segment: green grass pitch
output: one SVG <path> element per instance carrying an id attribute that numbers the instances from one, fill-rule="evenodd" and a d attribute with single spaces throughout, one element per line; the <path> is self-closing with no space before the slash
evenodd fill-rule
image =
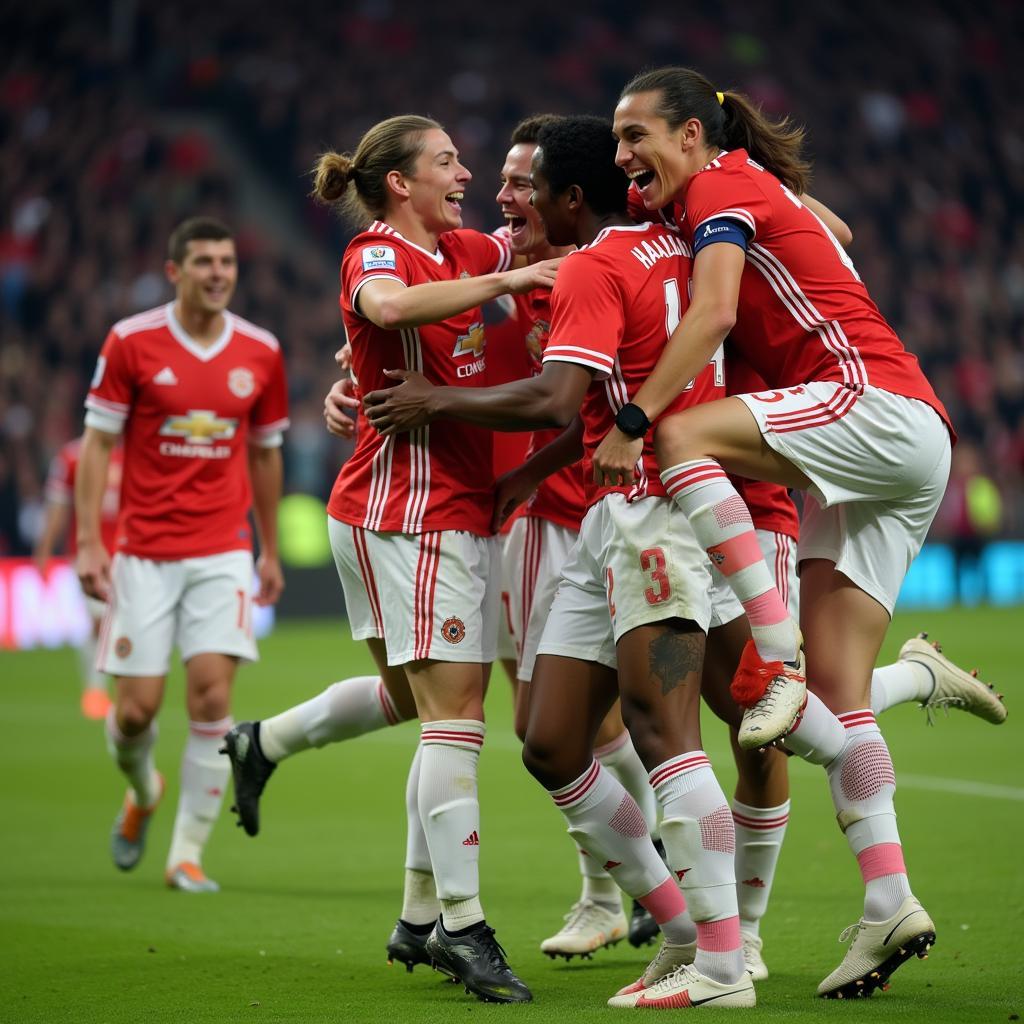
<path id="1" fill-rule="evenodd" d="M 409 724 L 292 760 L 276 774 L 265 797 L 262 835 L 249 840 L 225 811 L 208 847 L 204 866 L 224 887 L 218 896 L 189 896 L 164 889 L 162 873 L 175 805 L 177 768 L 185 732 L 180 670 L 173 675 L 162 719 L 157 761 L 168 778 L 169 794 L 151 830 L 147 857 L 133 874 L 119 874 L 108 860 L 108 832 L 123 790 L 104 750 L 102 728 L 78 716 L 75 656 L 66 651 L 1 655 L 0 812 L 0 1022 L 217 1022 L 478 1021 L 505 1018 L 537 1022 L 614 1018 L 604 999 L 636 976 L 652 952 L 620 945 L 587 963 L 551 962 L 537 951 L 577 894 L 575 857 L 556 810 L 522 769 L 511 728 L 508 687 L 497 672 L 488 704 L 489 732 L 481 762 L 483 898 L 514 967 L 533 988 L 535 1003 L 525 1007 L 484 1006 L 428 970 L 385 967 L 384 944 L 399 909 L 404 840 L 404 780 L 417 729 Z M 927 729 L 922 712 L 904 706 L 881 720 L 897 767 L 900 826 L 914 888 L 937 922 L 938 942 L 928 961 L 912 961 L 896 973 L 890 990 L 856 1005 L 815 1000 L 815 985 L 842 957 L 837 934 L 860 915 L 860 876 L 836 826 L 821 770 L 790 760 L 794 808 L 769 913 L 762 928 L 771 978 L 758 986 L 758 1015 L 771 1020 L 1007 1021 L 1024 1012 L 1024 878 L 1020 858 L 1024 829 L 1024 777 L 1019 756 L 1024 708 L 1018 683 L 1024 617 L 1020 609 L 899 615 L 884 653 L 891 659 L 902 640 L 923 625 L 963 664 L 979 666 L 1006 691 L 1011 717 L 998 729 L 954 711 Z M 343 624 L 284 625 L 262 645 L 262 663 L 243 669 L 236 688 L 236 718 L 265 716 L 316 693 L 333 680 L 371 670 L 367 653 L 351 643 Z M 704 741 L 728 793 L 734 778 L 723 730 L 709 719 Z M 731 1012 L 700 1010 L 701 1019 Z"/>

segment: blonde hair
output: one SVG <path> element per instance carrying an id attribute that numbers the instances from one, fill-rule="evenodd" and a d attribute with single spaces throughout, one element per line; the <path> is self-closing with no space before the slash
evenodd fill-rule
<path id="1" fill-rule="evenodd" d="M 416 161 L 423 149 L 424 132 L 443 127 L 432 119 L 416 115 L 401 115 L 379 122 L 366 132 L 352 154 L 329 151 L 320 155 L 313 170 L 314 181 L 311 195 L 322 204 L 334 207 L 347 219 L 356 222 L 384 218 L 389 195 L 385 179 L 387 174 L 393 170 L 407 176 L 412 174 Z"/>

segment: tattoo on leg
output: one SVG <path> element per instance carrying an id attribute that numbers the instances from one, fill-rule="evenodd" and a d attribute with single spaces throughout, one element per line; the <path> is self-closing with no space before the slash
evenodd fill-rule
<path id="1" fill-rule="evenodd" d="M 699 680 L 704 654 L 704 635 L 699 632 L 683 632 L 667 629 L 649 643 L 649 663 L 651 672 L 660 679 L 662 696 L 666 695 L 685 682 L 690 673 L 696 673 Z"/>

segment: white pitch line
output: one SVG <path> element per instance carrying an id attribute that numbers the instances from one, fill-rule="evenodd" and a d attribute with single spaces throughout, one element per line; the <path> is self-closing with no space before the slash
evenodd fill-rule
<path id="1" fill-rule="evenodd" d="M 897 773 L 896 782 L 897 791 L 901 788 L 907 788 L 1015 801 L 1024 801 L 1024 788 L 959 779 L 948 779 L 931 776 Z"/>

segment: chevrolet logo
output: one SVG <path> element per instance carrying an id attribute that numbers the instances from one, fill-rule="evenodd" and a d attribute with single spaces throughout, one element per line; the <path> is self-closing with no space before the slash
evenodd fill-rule
<path id="1" fill-rule="evenodd" d="M 231 439 L 236 431 L 239 420 L 220 418 L 212 410 L 189 410 L 186 416 L 169 416 L 158 433 L 162 436 L 169 436 L 187 439 L 190 443 L 208 445 L 217 441 Z"/>
<path id="2" fill-rule="evenodd" d="M 486 345 L 486 340 L 483 323 L 473 323 L 466 334 L 460 335 L 457 339 L 452 358 L 456 358 L 471 353 L 475 359 L 482 355 Z"/>

